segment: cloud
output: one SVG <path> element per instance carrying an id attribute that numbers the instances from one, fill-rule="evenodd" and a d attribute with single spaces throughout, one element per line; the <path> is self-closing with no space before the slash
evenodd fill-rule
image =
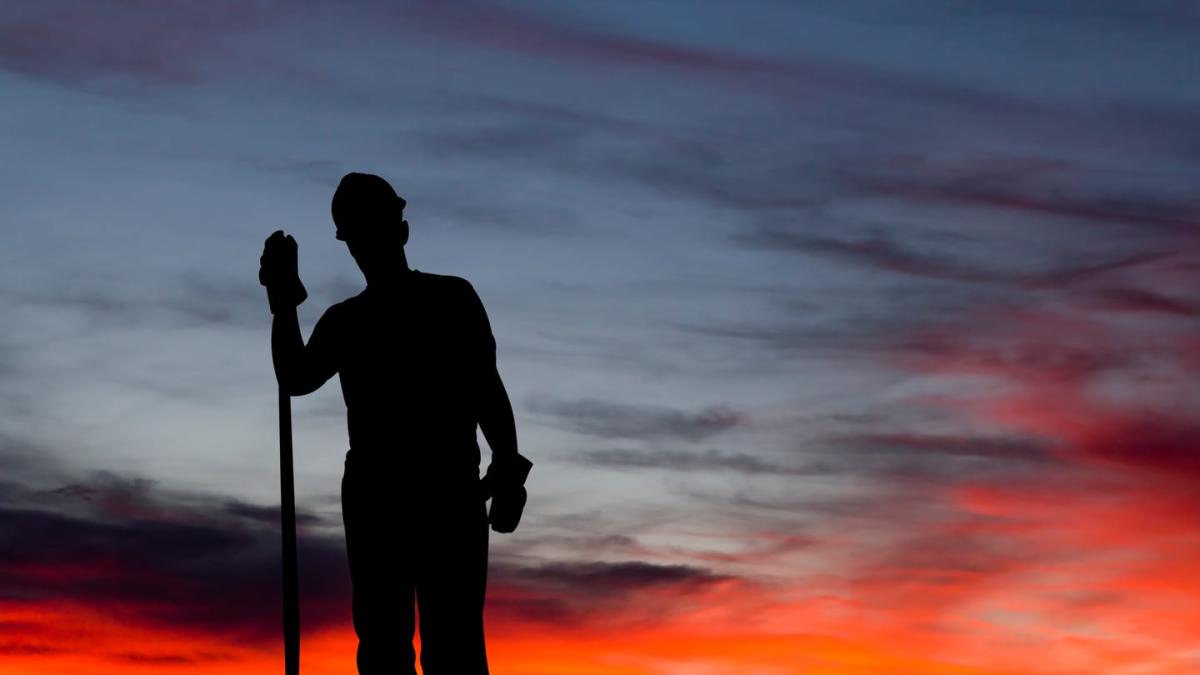
<path id="1" fill-rule="evenodd" d="M 19 641 L 9 641 L 0 643 L 0 653 L 11 655 L 21 655 L 26 656 L 33 655 L 40 656 L 63 653 L 66 649 Z"/>
<path id="2" fill-rule="evenodd" d="M 567 401 L 542 398 L 535 398 L 528 403 L 531 410 L 550 418 L 551 422 L 586 436 L 624 439 L 701 441 L 744 424 L 745 414 L 730 408 L 716 406 L 692 413 L 661 406 L 640 406 L 585 399 Z"/>
<path id="3" fill-rule="evenodd" d="M 895 179 L 864 186 L 868 191 L 889 197 L 926 202 L 958 204 L 992 210 L 1024 213 L 1031 216 L 1073 220 L 1080 222 L 1151 228 L 1171 233 L 1185 234 L 1200 217 L 1200 205 L 1193 198 L 1120 192 L 1084 183 L 1094 194 L 1075 194 L 1059 188 L 1051 180 L 1048 185 L 1029 185 L 1024 181 L 1013 180 L 1000 183 L 979 181 L 968 175 L 950 181 L 925 183 Z"/>
<path id="4" fill-rule="evenodd" d="M 785 250 L 822 256 L 905 275 L 957 282 L 1006 285 L 1021 288 L 1057 288 L 1164 258 L 1164 253 L 1146 252 L 1086 263 L 1063 262 L 1045 269 L 1026 270 L 991 268 L 967 263 L 962 255 L 941 257 L 908 247 L 885 235 L 876 235 L 853 239 L 838 239 L 765 228 L 756 233 L 740 237 L 741 242 L 774 250 Z"/>
<path id="5" fill-rule="evenodd" d="M 649 615 L 662 619 L 687 608 L 690 596 L 700 597 L 715 587 L 725 584 L 740 585 L 744 580 L 695 566 L 658 564 L 641 561 L 597 562 L 562 561 L 519 566 L 493 564 L 489 572 L 488 606 L 495 611 L 500 621 L 530 622 L 543 625 L 581 629 L 586 626 L 611 628 L 628 622 L 642 622 Z"/>
<path id="6" fill-rule="evenodd" d="M 961 436 L 877 431 L 826 436 L 824 440 L 843 450 L 887 451 L 899 454 L 914 453 L 923 455 L 973 457 L 1026 462 L 1048 462 L 1052 457 L 1041 443 L 1031 439 L 1010 437 Z"/>
<path id="7" fill-rule="evenodd" d="M 995 430 L 1028 438 L 1062 460 L 1093 466 L 1138 470 L 1181 478 L 1200 473 L 1200 427 L 1187 410 L 1195 401 L 1190 383 L 1198 371 L 1191 353 L 1190 334 L 1166 329 L 1162 319 L 1133 322 L 1059 306 L 1040 309 L 990 313 L 981 308 L 953 328 L 915 339 L 937 347 L 895 358 L 894 365 L 928 376 L 984 378 L 1000 386 L 946 403 Z"/>
<path id="8" fill-rule="evenodd" d="M 989 117 L 1002 117 L 1003 112 L 1037 111 L 1040 107 L 1030 102 L 883 69 L 840 63 L 771 58 L 748 52 L 700 47 L 599 30 L 592 23 L 560 21 L 539 13 L 476 2 L 453 6 L 427 5 L 425 11 L 406 16 L 407 22 L 465 43 L 553 60 L 568 60 L 592 65 L 646 69 L 682 74 L 725 87 L 773 96 L 811 105 L 814 95 L 836 91 L 852 92 L 855 97 L 883 95 L 901 101 L 921 100 L 937 104 L 952 104 Z"/>
<path id="9" fill-rule="evenodd" d="M 1146 469 L 1175 477 L 1200 478 L 1200 423 L 1192 417 L 1155 409 L 1117 408 L 1106 406 L 1094 406 L 1073 412 L 1090 417 L 1096 421 L 1079 434 L 1068 435 L 1074 450 L 1090 458 L 1111 462 L 1124 467 Z"/>
<path id="10" fill-rule="evenodd" d="M 0 587 L 18 590 L 24 602 L 70 602 L 92 607 L 122 621 L 151 630 L 165 626 L 234 642 L 263 643 L 277 639 L 280 608 L 278 523 L 264 517 L 272 510 L 207 496 L 172 494 L 147 481 L 125 480 L 106 473 L 90 481 L 72 483 L 53 490 L 26 490 L 24 498 L 6 500 L 0 510 Z M 349 580 L 341 541 L 307 532 L 300 537 L 300 570 L 306 629 L 341 624 L 348 615 Z M 315 516 L 301 512 L 302 523 L 316 523 Z"/>
<path id="11" fill-rule="evenodd" d="M 246 3 L 223 1 L 164 5 L 152 2 L 88 2 L 84 0 L 48 2 L 22 0 L 6 4 L 0 19 L 0 67 L 30 76 L 73 85 L 85 85 L 98 78 L 118 76 L 155 84 L 191 84 L 205 80 L 204 57 L 219 50 L 223 38 L 255 30 L 278 21 L 291 12 L 285 3 L 267 0 Z"/>
<path id="12" fill-rule="evenodd" d="M 676 322 L 676 329 L 699 336 L 735 341 L 758 349 L 738 348 L 738 357 L 759 362 L 765 368 L 778 368 L 780 357 L 791 363 L 804 359 L 837 360 L 840 368 L 852 363 L 857 368 L 911 353 L 921 354 L 946 348 L 962 322 L 969 321 L 974 308 L 987 307 L 998 313 L 1015 306 L 1036 306 L 1044 301 L 1038 296 L 1013 297 L 1006 288 L 963 284 L 898 283 L 889 278 L 882 285 L 855 278 L 828 288 L 820 286 L 811 290 L 803 287 L 758 291 L 768 310 L 736 320 Z"/>
<path id="13" fill-rule="evenodd" d="M 1080 302 L 1086 307 L 1103 311 L 1126 313 L 1153 314 L 1162 314 L 1183 317 L 1193 317 L 1200 316 L 1200 304 L 1143 288 L 1123 287 L 1109 287 L 1095 290 L 1083 295 Z"/>
<path id="14" fill-rule="evenodd" d="M 332 191 L 342 177 L 353 169 L 345 162 L 340 160 L 292 157 L 247 156 L 241 159 L 239 164 L 258 171 L 292 177 L 306 184 L 315 184 L 326 190 Z"/>
<path id="15" fill-rule="evenodd" d="M 119 280 L 105 276 L 75 272 L 65 281 L 61 276 L 44 279 L 30 278 L 23 287 L 2 289 L 0 295 L 8 304 L 54 310 L 65 310 L 97 327 L 144 327 L 157 324 L 172 327 L 218 326 L 240 328 L 260 328 L 267 323 L 265 293 L 255 277 L 256 270 L 249 270 L 240 282 L 192 273 L 183 273 L 147 288 L 144 284 L 131 289 L 128 279 Z"/>
<path id="16" fill-rule="evenodd" d="M 230 655 L 219 653 L 205 653 L 196 655 L 170 654 L 157 654 L 140 651 L 130 651 L 126 652 L 119 652 L 112 655 L 115 659 L 137 665 L 151 665 L 170 666 L 224 661 L 231 659 Z"/>
<path id="17" fill-rule="evenodd" d="M 102 472 L 76 478 L 46 463 L 34 485 L 10 480 L 0 494 L 0 587 L 25 613 L 0 616 L 0 653 L 51 658 L 86 653 L 118 663 L 163 666 L 218 663 L 244 658 L 243 648 L 262 649 L 278 642 L 280 613 L 278 508 L 219 495 L 173 490 L 154 481 Z M 616 562 L 545 562 L 525 554 L 520 559 L 493 561 L 489 574 L 488 624 L 510 629 L 531 623 L 567 628 L 643 620 L 645 611 L 671 613 L 679 598 L 701 593 L 735 578 L 706 568 L 632 560 Z M 350 631 L 350 585 L 343 538 L 324 534 L 324 520 L 302 509 L 298 512 L 301 604 L 305 632 Z M 73 607 L 113 623 L 115 639 L 85 647 L 71 627 L 53 619 L 60 607 Z M 629 537 L 608 537 L 586 543 L 582 555 L 602 554 L 634 545 Z M 154 649 L 128 649 L 129 640 L 145 641 L 160 633 L 167 634 Z"/>
<path id="18" fill-rule="evenodd" d="M 700 453 L 672 450 L 652 450 L 642 451 L 618 448 L 583 452 L 580 461 L 603 467 L 633 469 L 662 469 L 676 471 L 729 471 L 746 474 L 801 475 L 813 473 L 814 469 L 797 466 L 787 466 L 765 460 L 761 457 L 751 454 L 708 450 Z"/>
<path id="19" fill-rule="evenodd" d="M 686 565 L 664 565 L 635 561 L 612 563 L 601 562 L 549 563 L 519 572 L 517 577 L 536 584 L 567 589 L 568 595 L 587 594 L 606 596 L 612 593 L 630 593 L 650 588 L 675 587 L 695 587 L 730 580 L 729 576 L 716 574 L 708 570 Z"/>

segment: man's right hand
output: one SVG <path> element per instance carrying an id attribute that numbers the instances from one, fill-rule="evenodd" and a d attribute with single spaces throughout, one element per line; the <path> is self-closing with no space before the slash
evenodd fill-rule
<path id="1" fill-rule="evenodd" d="M 307 294 L 298 276 L 298 247 L 294 238 L 277 229 L 265 240 L 263 253 L 260 259 L 259 281 L 267 290 L 269 304 L 272 314 L 294 308 L 306 300 Z"/>
<path id="2" fill-rule="evenodd" d="M 515 453 L 498 459 L 494 458 L 482 480 L 484 493 L 492 498 L 492 503 L 488 516 L 493 530 L 499 533 L 512 533 L 520 522 L 527 499 L 527 493 L 524 485 L 533 463 L 519 454 Z"/>

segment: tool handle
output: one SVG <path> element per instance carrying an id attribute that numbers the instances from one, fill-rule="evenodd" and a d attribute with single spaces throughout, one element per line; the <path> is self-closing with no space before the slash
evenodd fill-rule
<path id="1" fill-rule="evenodd" d="M 298 575 L 292 436 L 290 397 L 281 385 L 279 391 L 279 419 L 281 482 L 281 523 L 283 556 L 283 619 L 285 663 L 285 675 L 299 675 L 299 651 L 300 629 Z"/>

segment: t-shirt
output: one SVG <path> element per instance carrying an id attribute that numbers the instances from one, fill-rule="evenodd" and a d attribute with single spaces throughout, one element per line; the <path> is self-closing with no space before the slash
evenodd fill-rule
<path id="1" fill-rule="evenodd" d="M 483 305 L 473 287 L 463 278 L 412 271 L 393 288 L 372 287 L 327 309 L 316 325 L 305 351 L 325 379 L 338 372 L 345 402 L 351 455 L 363 465 L 402 473 L 430 487 L 446 482 L 457 484 L 478 478 L 481 457 L 476 435 L 482 378 L 495 371 L 495 343 Z"/>

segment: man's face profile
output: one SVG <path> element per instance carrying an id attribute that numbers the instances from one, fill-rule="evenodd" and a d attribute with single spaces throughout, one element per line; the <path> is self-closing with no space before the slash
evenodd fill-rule
<path id="1" fill-rule="evenodd" d="M 352 256 L 369 281 L 390 272 L 389 266 L 394 265 L 408 238 L 408 224 L 403 218 L 404 200 L 398 196 L 387 182 L 380 177 L 368 174 L 350 173 L 343 178 L 334 195 L 331 207 L 335 228 L 335 238 L 346 243 Z"/>
<path id="2" fill-rule="evenodd" d="M 345 242 L 350 253 L 369 282 L 381 274 L 386 274 L 391 271 L 390 267 L 397 263 L 406 238 L 401 236 L 403 230 L 407 230 L 407 222 L 402 220 L 399 224 L 392 222 L 369 222 L 339 225 L 335 233 L 337 239 Z"/>

